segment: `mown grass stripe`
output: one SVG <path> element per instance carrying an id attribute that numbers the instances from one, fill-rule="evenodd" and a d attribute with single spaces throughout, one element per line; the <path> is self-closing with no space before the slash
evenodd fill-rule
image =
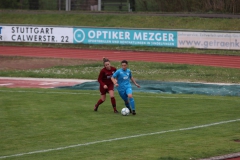
<path id="1" fill-rule="evenodd" d="M 5 92 L 14 93 L 28 93 L 45 94 L 58 94 L 75 95 L 86 95 L 99 96 L 100 94 L 91 93 L 73 92 L 48 92 L 34 91 L 18 90 L 19 91 L 13 90 L 0 90 L 0 92 L 4 92 L 7 93 Z M 156 93 L 149 93 L 152 95 L 145 96 L 147 95 L 142 96 L 137 94 L 134 95 L 134 97 L 139 97 L 156 98 L 173 99 L 215 99 L 217 98 L 211 97 L 213 98 L 205 97 L 196 97 L 188 96 L 190 97 L 186 96 L 178 96 L 180 97 L 174 96 L 168 97 L 168 96 L 154 95 Z M 216 99 L 218 100 L 225 100 L 227 99 Z"/>

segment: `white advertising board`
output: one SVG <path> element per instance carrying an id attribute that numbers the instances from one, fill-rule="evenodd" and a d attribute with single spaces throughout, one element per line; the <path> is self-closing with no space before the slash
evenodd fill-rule
<path id="1" fill-rule="evenodd" d="M 194 48 L 213 49 L 217 49 L 236 50 L 240 50 L 240 33 L 227 33 L 207 32 L 178 32 L 178 48 Z"/>
<path id="2" fill-rule="evenodd" d="M 73 28 L 53 27 L 49 27 L 29 26 L 0 26 L 1 28 L 0 37 L 0 41 L 11 42 L 29 42 L 48 43 L 73 43 Z"/>

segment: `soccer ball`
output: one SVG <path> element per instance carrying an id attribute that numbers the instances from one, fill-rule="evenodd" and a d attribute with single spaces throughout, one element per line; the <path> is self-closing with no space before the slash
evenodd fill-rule
<path id="1" fill-rule="evenodd" d="M 125 107 L 125 108 L 122 109 L 121 112 L 122 115 L 125 116 L 129 115 L 130 111 L 129 109 Z"/>

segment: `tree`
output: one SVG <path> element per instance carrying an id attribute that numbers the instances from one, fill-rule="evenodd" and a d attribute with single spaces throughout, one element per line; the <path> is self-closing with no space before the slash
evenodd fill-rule
<path id="1" fill-rule="evenodd" d="M 5 9 L 17 9 L 18 7 L 18 0 L 1 0 L 0 3 L 0 8 Z"/>
<path id="2" fill-rule="evenodd" d="M 29 9 L 32 10 L 38 10 L 39 8 L 39 0 L 29 0 Z"/>

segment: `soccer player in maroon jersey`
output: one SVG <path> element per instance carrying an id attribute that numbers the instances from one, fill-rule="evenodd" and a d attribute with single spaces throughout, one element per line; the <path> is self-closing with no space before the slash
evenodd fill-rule
<path id="1" fill-rule="evenodd" d="M 111 78 L 113 74 L 116 70 L 116 68 L 112 66 L 111 67 L 110 60 L 106 58 L 103 58 L 103 60 L 104 68 L 102 69 L 101 70 L 98 77 L 98 81 L 100 85 L 99 90 L 100 88 L 101 97 L 98 101 L 94 108 L 94 111 L 97 111 L 100 104 L 101 104 L 105 101 L 106 97 L 106 93 L 109 93 L 111 100 L 112 105 L 114 112 L 114 113 L 118 113 L 117 109 L 116 108 L 116 101 L 114 95 L 114 85 L 111 79 Z"/>

